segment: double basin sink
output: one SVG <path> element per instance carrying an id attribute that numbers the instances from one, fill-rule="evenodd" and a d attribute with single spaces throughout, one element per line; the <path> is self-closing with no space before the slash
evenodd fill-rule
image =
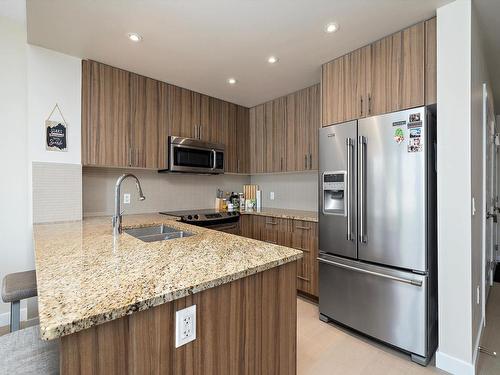
<path id="1" fill-rule="evenodd" d="M 175 239 L 180 238 L 189 237 L 194 235 L 194 233 L 187 231 L 180 230 L 175 228 L 164 225 L 160 225 L 156 226 L 152 226 L 137 228 L 133 228 L 124 230 L 124 232 L 132 236 L 145 242 L 152 242 Z"/>

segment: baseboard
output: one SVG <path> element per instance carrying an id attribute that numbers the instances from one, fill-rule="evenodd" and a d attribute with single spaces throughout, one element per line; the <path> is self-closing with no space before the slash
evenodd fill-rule
<path id="1" fill-rule="evenodd" d="M 458 375 L 475 375 L 475 368 L 474 364 L 463 361 L 457 358 L 453 357 L 439 351 L 436 352 L 436 367 L 447 372 L 451 374 Z"/>
<path id="2" fill-rule="evenodd" d="M 10 324 L 10 312 L 8 312 L 0 314 L 0 327 L 7 326 Z M 26 321 L 27 319 L 27 308 L 25 307 L 20 309 L 21 321 Z"/>

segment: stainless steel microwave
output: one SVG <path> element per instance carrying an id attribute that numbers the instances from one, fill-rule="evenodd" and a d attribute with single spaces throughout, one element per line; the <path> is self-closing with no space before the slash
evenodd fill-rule
<path id="1" fill-rule="evenodd" d="M 168 141 L 168 172 L 202 173 L 211 174 L 220 174 L 224 173 L 224 145 L 202 141 L 197 139 L 188 138 L 173 136 L 169 136 Z"/>

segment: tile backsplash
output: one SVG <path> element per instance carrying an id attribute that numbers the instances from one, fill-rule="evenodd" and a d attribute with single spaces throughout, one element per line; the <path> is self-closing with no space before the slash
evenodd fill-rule
<path id="1" fill-rule="evenodd" d="M 262 191 L 262 206 L 272 208 L 284 208 L 313 211 L 317 211 L 318 207 L 318 171 L 311 171 L 309 172 L 274 174 L 251 175 L 251 184 L 257 184 Z M 270 199 L 270 192 L 274 192 L 274 200 Z"/>
<path id="2" fill-rule="evenodd" d="M 73 164 L 46 162 L 32 162 L 32 169 L 33 218 L 33 223 L 44 223 L 51 222 L 81 220 L 82 216 L 82 166 L 79 164 Z"/>
<path id="3" fill-rule="evenodd" d="M 234 175 L 225 174 L 221 175 L 165 174 L 149 170 L 134 170 L 99 168 L 83 167 L 83 216 L 91 216 L 112 215 L 114 206 L 114 189 L 117 178 L 124 173 L 133 173 L 139 178 L 146 200 L 138 202 L 138 196 L 134 180 L 129 178 L 122 183 L 122 210 L 126 213 L 146 213 L 173 210 L 214 208 L 217 187 L 229 191 L 241 192 L 243 185 L 250 182 L 250 176 Z M 123 204 L 123 193 L 131 193 L 131 204 Z"/>

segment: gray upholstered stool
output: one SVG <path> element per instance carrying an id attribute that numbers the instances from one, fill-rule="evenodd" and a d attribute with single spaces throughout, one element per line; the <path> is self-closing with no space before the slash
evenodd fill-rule
<path id="1" fill-rule="evenodd" d="M 10 326 L 10 331 L 12 332 L 20 329 L 20 300 L 37 296 L 36 273 L 34 269 L 30 271 L 27 271 L 9 274 L 4 277 L 2 285 L 2 291 L 1 293 L 3 302 L 7 303 L 11 303 Z"/>
<path id="2" fill-rule="evenodd" d="M 55 375 L 59 374 L 59 360 L 60 340 L 56 339 L 48 341 L 41 340 L 40 335 L 40 325 L 30 327 L 8 334 L 0 336 L 0 373 L 14 375 Z"/>

